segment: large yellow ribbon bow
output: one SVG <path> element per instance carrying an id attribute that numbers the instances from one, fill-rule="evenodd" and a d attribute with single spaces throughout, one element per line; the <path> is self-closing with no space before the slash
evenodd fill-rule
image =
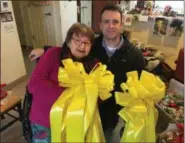
<path id="1" fill-rule="evenodd" d="M 54 104 L 51 109 L 50 114 L 51 134 L 52 142 L 105 142 L 104 136 L 97 106 L 97 101 L 99 95 L 102 100 L 108 99 L 111 95 L 110 91 L 114 90 L 113 89 L 114 81 L 114 77 L 111 72 L 106 70 L 106 66 L 99 63 L 93 69 L 89 74 L 86 73 L 82 64 L 78 62 L 73 62 L 70 58 L 62 61 L 64 68 L 60 67 L 58 74 L 58 78 L 60 86 L 66 87 L 65 91 L 61 95 Z"/>
<path id="2" fill-rule="evenodd" d="M 158 117 L 158 113 L 156 109 L 154 104 L 164 97 L 165 93 L 165 84 L 156 76 L 152 74 L 145 71 L 142 71 L 141 76 L 139 81 L 138 78 L 138 73 L 135 71 L 131 72 L 127 72 L 127 82 L 121 84 L 121 87 L 124 92 L 116 92 L 115 96 L 117 104 L 118 104 L 125 107 L 118 113 L 119 115 L 126 123 L 122 137 L 120 142 L 136 142 L 141 143 L 156 142 L 155 126 Z"/>

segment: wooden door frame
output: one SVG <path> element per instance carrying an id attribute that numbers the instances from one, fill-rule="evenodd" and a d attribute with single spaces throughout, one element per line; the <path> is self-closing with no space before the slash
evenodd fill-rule
<path id="1" fill-rule="evenodd" d="M 27 3 L 28 17 L 28 19 L 30 23 L 30 27 L 31 33 L 30 31 L 31 35 L 32 47 L 33 49 L 35 45 L 34 40 L 35 38 L 33 32 L 32 25 L 33 23 L 32 22 L 30 10 L 31 4 L 29 3 Z"/>
<path id="2" fill-rule="evenodd" d="M 78 14 L 77 12 L 77 21 L 80 22 L 81 22 L 81 0 L 77 0 L 77 5 L 79 12 Z"/>
<path id="3" fill-rule="evenodd" d="M 81 1 L 84 1 L 82 0 L 77 0 L 77 6 L 79 9 L 79 13 L 77 13 L 77 18 L 78 22 L 81 22 Z M 92 27 L 93 13 L 93 2 L 92 0 L 91 9 L 91 29 Z"/>
<path id="4" fill-rule="evenodd" d="M 32 33 L 31 33 L 32 31 L 30 25 L 30 20 L 28 16 L 27 15 L 27 19 L 25 21 L 24 17 L 25 19 L 25 15 L 22 13 L 27 13 L 29 15 L 28 9 L 28 5 L 27 1 L 22 1 L 24 2 L 18 1 L 17 2 L 19 6 L 20 10 L 19 16 L 21 16 L 22 17 L 21 20 L 24 24 L 23 28 L 24 30 L 23 29 L 25 36 L 25 43 L 23 44 L 21 43 L 22 48 L 23 47 L 32 48 L 33 46 Z M 12 9 L 14 10 L 15 7 L 13 6 L 15 6 L 12 0 Z M 16 18 L 18 15 L 17 16 L 14 12 L 14 14 L 15 20 Z M 19 34 L 18 34 L 19 36 L 20 42 L 21 40 L 21 38 Z M 26 25 L 24 22 L 27 20 L 27 21 Z M 19 31 L 17 27 L 18 33 L 20 32 Z M 24 12 L 23 10 L 24 7 Z M 17 22 L 16 23 L 17 25 Z"/>

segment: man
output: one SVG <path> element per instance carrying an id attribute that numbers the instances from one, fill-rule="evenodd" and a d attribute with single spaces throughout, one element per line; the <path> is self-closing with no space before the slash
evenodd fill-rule
<path id="1" fill-rule="evenodd" d="M 122 13 L 119 7 L 115 5 L 107 5 L 102 9 L 101 13 L 101 17 L 100 26 L 102 33 L 100 36 L 95 39 L 95 41 L 94 45 L 92 49 L 92 55 L 96 58 L 100 60 L 103 64 L 107 65 L 108 70 L 110 70 L 115 76 L 114 83 L 115 81 L 115 87 L 113 92 L 113 96 L 107 100 L 102 102 L 99 106 L 99 109 L 102 123 L 105 136 L 107 142 L 118 142 L 121 140 L 115 136 L 115 134 L 114 130 L 118 122 L 119 117 L 118 114 L 120 107 L 115 103 L 114 92 L 117 91 L 121 91 L 120 85 L 122 82 L 126 82 L 127 78 L 126 77 L 126 73 L 130 71 L 137 70 L 139 73 L 144 69 L 145 65 L 144 59 L 140 50 L 134 47 L 130 43 L 121 33 L 123 27 L 122 18 Z M 32 51 L 30 55 L 30 56 L 34 54 L 38 57 L 37 53 L 39 52 Z"/>

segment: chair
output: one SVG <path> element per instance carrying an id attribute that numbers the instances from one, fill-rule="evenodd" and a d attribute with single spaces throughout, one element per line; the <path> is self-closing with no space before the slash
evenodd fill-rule
<path id="1" fill-rule="evenodd" d="M 164 62 L 162 63 L 163 67 L 163 72 L 166 78 L 169 80 L 172 78 L 173 78 L 178 81 L 182 83 L 184 83 L 184 48 L 182 48 L 179 52 L 179 54 L 177 60 L 175 61 L 176 65 L 176 68 L 172 69 L 169 64 Z"/>
<path id="2" fill-rule="evenodd" d="M 29 115 L 32 103 L 32 94 L 28 91 L 28 87 L 26 87 L 26 91 L 25 96 L 23 103 L 22 112 L 23 119 L 22 120 L 23 131 L 23 135 L 26 141 L 28 141 L 30 143 L 32 142 L 32 135 L 31 124 L 29 119 Z M 52 47 L 53 46 L 44 46 L 44 50 L 46 51 L 48 49 Z M 36 58 L 36 63 L 38 62 L 40 58 L 38 58 L 37 60 Z"/>
<path id="3" fill-rule="evenodd" d="M 22 112 L 21 105 L 22 97 L 20 96 L 13 95 L 9 95 L 4 99 L 2 100 L 6 100 L 3 102 L 5 103 L 1 105 L 0 112 L 0 117 L 2 120 L 5 116 L 6 115 L 7 115 L 13 119 L 14 120 L 7 121 L 7 124 L 3 125 L 0 126 L 0 132 L 4 131 L 6 129 L 16 122 L 17 121 L 22 121 Z M 16 116 L 9 111 L 12 111 L 13 110 L 17 112 L 19 112 L 17 113 L 20 115 Z"/>
<path id="4" fill-rule="evenodd" d="M 24 100 L 23 104 L 22 115 L 22 123 L 23 131 L 23 135 L 26 141 L 28 141 L 30 143 L 32 142 L 32 133 L 31 126 L 29 118 L 29 114 L 32 102 L 32 96 L 29 92 L 27 87 L 26 86 L 26 91 Z"/>
<path id="5" fill-rule="evenodd" d="M 182 83 L 184 83 L 184 48 L 182 48 L 179 52 L 179 53 L 176 63 L 176 69 L 174 73 L 174 78 Z"/>

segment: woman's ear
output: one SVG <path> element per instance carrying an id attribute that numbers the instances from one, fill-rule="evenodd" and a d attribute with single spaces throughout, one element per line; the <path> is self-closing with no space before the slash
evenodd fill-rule
<path id="1" fill-rule="evenodd" d="M 70 41 L 66 42 L 67 46 L 70 47 L 71 43 L 71 39 Z"/>

